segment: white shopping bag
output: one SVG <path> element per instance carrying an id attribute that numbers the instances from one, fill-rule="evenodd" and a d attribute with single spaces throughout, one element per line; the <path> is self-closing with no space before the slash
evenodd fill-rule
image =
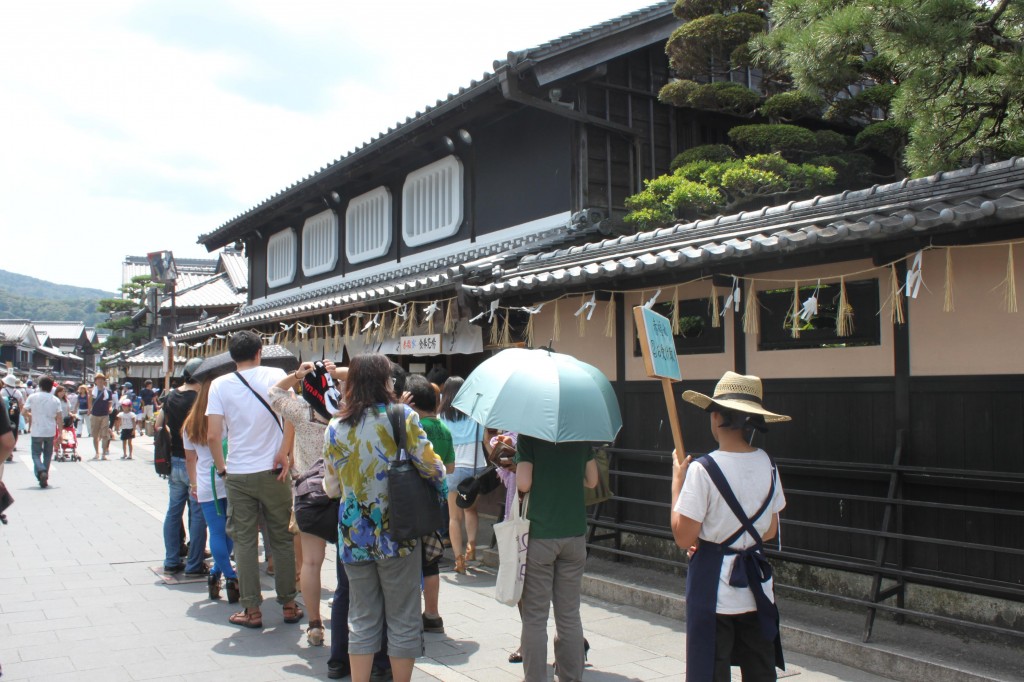
<path id="1" fill-rule="evenodd" d="M 526 517 L 528 506 L 529 496 L 528 492 L 522 503 L 522 513 L 518 503 L 514 503 L 511 517 L 506 521 L 496 524 L 493 528 L 499 553 L 499 564 L 496 584 L 495 597 L 500 603 L 511 606 L 516 605 L 521 597 L 525 578 L 530 522 Z"/>

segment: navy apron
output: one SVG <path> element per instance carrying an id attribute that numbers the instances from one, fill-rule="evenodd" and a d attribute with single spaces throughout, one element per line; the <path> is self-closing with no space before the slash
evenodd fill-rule
<path id="1" fill-rule="evenodd" d="M 775 467 L 772 461 L 772 480 L 767 498 L 751 519 L 747 517 L 721 470 L 709 455 L 695 460 L 706 470 L 715 486 L 741 524 L 740 528 L 722 543 L 714 543 L 701 539 L 689 564 L 686 583 L 686 678 L 687 682 L 710 682 L 714 679 L 717 595 L 723 559 L 728 553 L 737 555 L 729 582 L 732 587 L 749 587 L 754 595 L 761 634 L 767 641 L 774 641 L 776 667 L 785 670 L 780 638 L 778 609 L 763 591 L 762 584 L 772 577 L 772 571 L 763 552 L 763 541 L 753 524 L 768 508 L 774 496 L 775 486 Z M 754 545 L 744 551 L 729 548 L 746 531 L 755 541 Z"/>

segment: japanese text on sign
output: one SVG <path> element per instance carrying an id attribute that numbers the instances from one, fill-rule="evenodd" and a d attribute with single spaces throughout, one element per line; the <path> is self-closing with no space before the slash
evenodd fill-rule
<path id="1" fill-rule="evenodd" d="M 677 381 L 682 379 L 673 335 L 670 321 L 665 317 L 654 312 L 650 309 L 643 307 L 637 307 L 634 314 L 648 376 L 663 378 Z"/>
<path id="2" fill-rule="evenodd" d="M 400 339 L 399 353 L 404 355 L 440 354 L 441 350 L 441 334 L 428 335 L 404 336 Z"/>

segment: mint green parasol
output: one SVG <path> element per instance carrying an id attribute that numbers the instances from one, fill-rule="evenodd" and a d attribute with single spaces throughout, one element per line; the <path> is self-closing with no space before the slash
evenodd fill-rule
<path id="1" fill-rule="evenodd" d="M 470 373 L 452 405 L 485 426 L 516 432 L 552 442 L 612 442 L 621 428 L 622 422 L 617 399 L 609 381 L 600 370 L 571 356 L 546 349 L 505 349 L 485 361 Z"/>

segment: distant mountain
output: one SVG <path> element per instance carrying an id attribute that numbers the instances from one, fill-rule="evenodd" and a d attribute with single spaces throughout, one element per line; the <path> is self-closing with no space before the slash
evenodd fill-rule
<path id="1" fill-rule="evenodd" d="M 83 321 L 88 326 L 92 326 L 101 321 L 107 319 L 107 315 L 96 311 L 97 302 L 103 298 L 117 297 L 117 294 L 100 290 L 53 283 L 40 279 L 0 270 L 0 318 L 21 318 L 33 320 L 64 321 Z"/>

